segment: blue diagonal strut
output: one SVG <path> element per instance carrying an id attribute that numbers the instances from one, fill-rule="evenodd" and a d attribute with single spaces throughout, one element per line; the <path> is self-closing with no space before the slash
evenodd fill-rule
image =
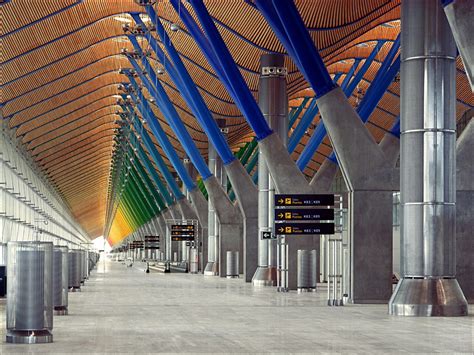
<path id="1" fill-rule="evenodd" d="M 149 42 L 155 42 L 152 46 L 153 49 L 162 63 L 174 63 L 169 66 L 169 74 L 186 102 L 193 112 L 195 116 L 219 155 L 225 164 L 232 162 L 235 158 L 232 152 L 220 130 L 213 118 L 201 95 L 183 63 L 178 53 L 172 43 L 161 23 L 157 18 L 155 11 L 151 6 L 147 6 L 146 9 L 149 16 L 155 25 L 163 43 L 172 60 L 169 60 L 158 45 L 156 45 L 156 41 L 154 37 L 148 31 L 146 37 Z M 145 25 L 138 14 L 132 14 L 132 16 L 137 23 L 145 27 Z"/>

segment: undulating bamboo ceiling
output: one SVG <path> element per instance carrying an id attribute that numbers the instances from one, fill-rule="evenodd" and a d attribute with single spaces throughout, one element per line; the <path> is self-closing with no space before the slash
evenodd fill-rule
<path id="1" fill-rule="evenodd" d="M 142 7 L 131 0 L 13 0 L 1 5 L 1 90 L 2 116 L 37 164 L 68 204 L 73 214 L 93 239 L 104 232 L 108 183 L 116 124 L 121 107 L 116 104 L 119 97 L 118 84 L 129 80 L 117 70 L 132 67 L 126 57 L 120 54 L 122 48 L 134 49 L 123 30 L 123 24 L 134 24 L 129 12 L 140 12 L 144 23 L 150 22 Z M 341 73 L 340 84 L 357 58 L 364 62 L 379 39 L 386 41 L 350 100 L 355 106 L 371 82 L 399 32 L 400 1 L 384 0 L 296 0 L 298 9 L 331 74 Z M 252 1 L 240 0 L 209 0 L 205 3 L 249 87 L 257 99 L 259 59 L 264 52 L 286 52 Z M 214 117 L 225 119 L 229 128 L 229 142 L 234 152 L 254 137 L 251 130 L 169 2 L 157 1 L 156 11 Z M 399 83 L 393 81 L 366 125 L 378 142 L 389 129 L 399 114 Z M 166 72 L 160 79 L 203 156 L 207 156 L 207 138 Z M 303 97 L 315 95 L 292 61 L 286 56 L 287 81 L 291 107 L 299 105 Z M 474 105 L 474 100 L 460 59 L 457 60 L 457 118 Z M 304 172 L 311 177 L 332 150 L 327 137 Z M 160 111 L 154 107 L 155 113 L 179 154 L 184 157 L 183 149 Z M 292 155 L 295 160 L 301 153 L 319 118 L 317 117 Z M 177 24 L 181 30 L 175 32 L 170 30 L 170 24 Z M 161 66 L 153 55 L 151 61 L 155 67 Z M 146 39 L 138 37 L 144 48 L 148 46 Z M 194 15 L 192 7 L 184 1 L 183 5 Z M 172 164 L 163 156 L 170 169 Z"/>

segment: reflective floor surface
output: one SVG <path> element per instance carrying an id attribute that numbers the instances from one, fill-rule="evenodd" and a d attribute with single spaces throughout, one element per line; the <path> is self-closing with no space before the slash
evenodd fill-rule
<path id="1" fill-rule="evenodd" d="M 107 353 L 113 354 L 126 353 L 260 353 L 264 352 L 303 353 L 470 353 L 474 353 L 474 317 L 450 318 L 408 318 L 388 316 L 386 305 L 352 305 L 334 308 L 326 306 L 324 289 L 314 293 L 298 294 L 294 293 L 280 294 L 272 288 L 256 289 L 238 279 L 221 279 L 210 276 L 183 274 L 147 274 L 137 268 L 128 268 L 120 263 L 102 260 L 94 271 L 81 292 L 69 294 L 69 315 L 54 317 L 54 344 L 13 345 L 3 342 L 0 346 L 0 354 L 21 353 L 59 353 L 63 354 L 76 353 L 90 354 Z M 5 299 L 0 304 L 2 316 L 0 335 L 5 340 Z M 468 310 L 474 315 L 474 306 Z"/>

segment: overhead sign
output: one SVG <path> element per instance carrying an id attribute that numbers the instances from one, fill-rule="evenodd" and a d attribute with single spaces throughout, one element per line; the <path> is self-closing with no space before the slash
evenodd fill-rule
<path id="1" fill-rule="evenodd" d="M 320 220 L 334 220 L 334 209 L 310 209 L 296 208 L 294 209 L 275 209 L 275 220 L 280 221 L 297 221 Z"/>
<path id="2" fill-rule="evenodd" d="M 277 235 L 313 235 L 330 234 L 334 234 L 335 230 L 334 223 L 281 223 L 275 225 L 275 231 Z"/>
<path id="3" fill-rule="evenodd" d="M 334 194 L 275 194 L 275 206 L 292 206 L 299 207 L 306 206 L 310 207 L 315 206 L 333 206 L 335 201 L 334 200 Z"/>
<path id="4" fill-rule="evenodd" d="M 160 249 L 160 236 L 145 236 L 145 249 L 150 250 L 156 249 Z"/>
<path id="5" fill-rule="evenodd" d="M 275 237 L 272 233 L 271 231 L 262 231 L 261 234 L 261 239 L 264 240 L 268 240 L 275 239 Z"/>
<path id="6" fill-rule="evenodd" d="M 194 240 L 195 234 L 195 226 L 193 225 L 172 225 L 171 228 L 171 240 L 174 241 L 190 241 Z"/>

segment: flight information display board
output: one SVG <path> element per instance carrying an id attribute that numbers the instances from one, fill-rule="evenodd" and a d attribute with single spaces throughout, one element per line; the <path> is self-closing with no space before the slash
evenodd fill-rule
<path id="1" fill-rule="evenodd" d="M 195 226 L 193 225 L 171 225 L 171 240 L 174 241 L 193 241 L 195 238 Z"/>
<path id="2" fill-rule="evenodd" d="M 158 236 L 145 236 L 145 249 L 147 250 L 160 249 L 160 237 Z"/>

